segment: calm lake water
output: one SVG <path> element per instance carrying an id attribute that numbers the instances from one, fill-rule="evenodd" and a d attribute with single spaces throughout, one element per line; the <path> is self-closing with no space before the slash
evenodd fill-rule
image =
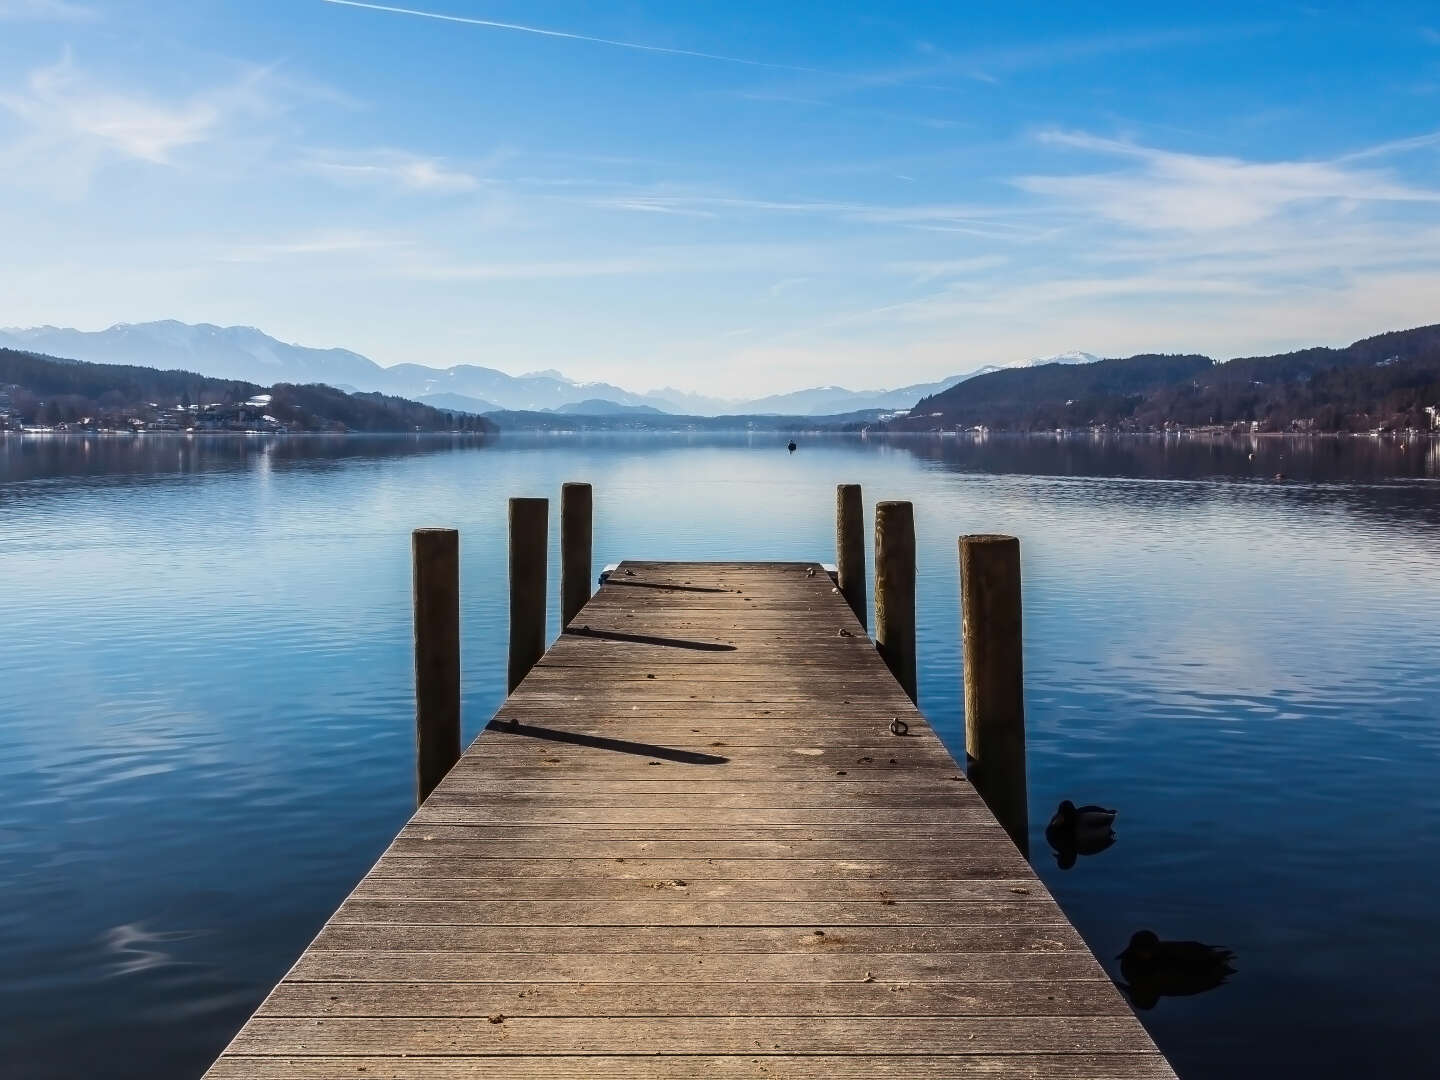
<path id="1" fill-rule="evenodd" d="M 1435 988 L 1440 962 L 1440 453 L 1435 442 L 1338 441 L 804 439 L 793 457 L 771 436 L 503 438 L 483 443 L 430 439 L 111 439 L 0 437 L 0 1074 L 8 1078 L 190 1078 L 200 1074 L 413 810 L 409 530 L 427 524 L 461 528 L 466 737 L 475 735 L 504 696 L 506 632 L 505 498 L 557 494 L 565 479 L 596 485 L 596 565 L 626 558 L 833 559 L 833 485 L 859 481 L 867 499 L 913 499 L 918 532 L 920 703 L 957 754 L 962 748 L 956 535 L 1005 531 L 1022 537 L 1033 862 L 1106 966 L 1138 928 L 1234 948 L 1237 975 L 1205 995 L 1163 998 L 1140 1016 L 1185 1078 L 1440 1074 Z M 1064 797 L 1118 807 L 1116 844 L 1061 871 L 1040 832 Z"/>

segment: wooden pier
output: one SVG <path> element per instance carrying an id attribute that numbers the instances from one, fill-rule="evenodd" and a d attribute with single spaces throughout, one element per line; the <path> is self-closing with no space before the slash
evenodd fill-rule
<path id="1" fill-rule="evenodd" d="M 1175 1076 L 1124 1000 L 880 657 L 851 607 L 818 564 L 622 563 L 530 672 L 206 1075 L 216 1080 L 411 1080 L 704 1077 L 726 1080 L 983 1077 L 1082 1080 L 1160 1080 Z"/>

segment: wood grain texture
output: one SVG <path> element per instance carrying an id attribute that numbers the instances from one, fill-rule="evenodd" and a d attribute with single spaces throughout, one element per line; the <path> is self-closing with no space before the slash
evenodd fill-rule
<path id="1" fill-rule="evenodd" d="M 955 1080 L 960 1077 L 994 1080 L 1174 1080 L 1174 1074 L 1157 1053 L 996 1054 L 886 1056 L 871 1054 L 797 1056 L 758 1052 L 732 1055 L 679 1054 L 659 1060 L 644 1056 L 596 1055 L 563 1055 L 527 1057 L 427 1056 L 256 1056 L 227 1053 L 208 1074 L 214 1080 L 652 1080 L 661 1076 L 674 1080 L 833 1080 L 838 1077 L 865 1077 L 874 1080 Z"/>
<path id="2" fill-rule="evenodd" d="M 864 625 L 867 617 L 866 604 L 865 529 L 861 486 L 857 484 L 837 484 L 836 503 L 836 549 L 837 587 L 860 623 Z"/>
<path id="3" fill-rule="evenodd" d="M 1021 564 L 1018 538 L 1006 536 L 976 535 L 959 537 L 959 550 L 962 585 L 962 632 L 964 655 L 964 696 L 969 777 L 1012 838 L 1024 850 L 1028 835 L 1028 814 L 1022 652 Z"/>
<path id="4" fill-rule="evenodd" d="M 815 564 L 623 563 L 540 660 L 206 1075 L 218 1080 L 541 1078 L 601 1080 L 684 1077 L 826 1080 L 972 1076 L 1051 1080 L 1173 1080 L 1173 1074 L 1075 931 L 871 645 L 848 602 Z M 892 719 L 909 724 L 908 735 L 891 734 Z"/>
<path id="5" fill-rule="evenodd" d="M 461 753 L 461 671 L 459 603 L 459 533 L 453 529 L 416 529 L 412 535 L 413 579 L 417 802 L 422 803 L 458 760 Z"/>
<path id="6" fill-rule="evenodd" d="M 562 485 L 561 506 L 561 626 L 567 625 L 584 606 L 591 596 L 593 495 L 591 484 L 570 482 Z"/>

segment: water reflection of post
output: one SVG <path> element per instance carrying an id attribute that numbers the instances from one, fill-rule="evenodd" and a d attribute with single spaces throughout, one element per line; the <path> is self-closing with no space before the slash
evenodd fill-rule
<path id="1" fill-rule="evenodd" d="M 966 739 L 969 778 L 1019 849 L 1028 856 L 1028 826 L 1021 620 L 1021 577 L 1018 539 L 1009 536 L 971 535 L 959 538 L 962 597 Z"/>

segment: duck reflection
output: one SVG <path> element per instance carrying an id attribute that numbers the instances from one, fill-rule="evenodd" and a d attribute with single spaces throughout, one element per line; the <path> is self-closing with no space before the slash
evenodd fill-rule
<path id="1" fill-rule="evenodd" d="M 1071 800 L 1063 800 L 1045 830 L 1045 836 L 1053 851 L 1059 868 L 1066 871 L 1074 866 L 1079 855 L 1095 855 L 1111 846 L 1116 838 L 1112 827 L 1118 812 L 1093 804 L 1077 807 Z"/>
<path id="2" fill-rule="evenodd" d="M 1231 965 L 1235 955 L 1232 950 L 1195 941 L 1163 941 L 1150 930 L 1141 930 L 1133 935 L 1127 947 L 1118 957 L 1125 983 L 1117 984 L 1137 1010 L 1153 1009 L 1161 996 L 1190 996 L 1206 992 L 1222 985 L 1235 970 Z"/>

